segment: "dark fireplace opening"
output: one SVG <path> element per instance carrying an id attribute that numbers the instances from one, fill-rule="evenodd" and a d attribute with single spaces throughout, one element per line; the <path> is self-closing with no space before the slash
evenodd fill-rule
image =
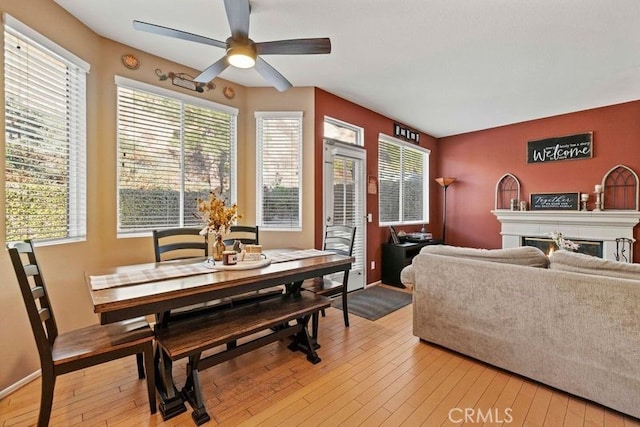
<path id="1" fill-rule="evenodd" d="M 559 248 L 552 239 L 543 237 L 522 237 L 522 246 L 532 246 L 538 248 L 548 255 Z M 579 245 L 579 248 L 576 252 L 598 257 L 603 258 L 603 241 L 593 241 L 583 240 L 569 239 Z"/>

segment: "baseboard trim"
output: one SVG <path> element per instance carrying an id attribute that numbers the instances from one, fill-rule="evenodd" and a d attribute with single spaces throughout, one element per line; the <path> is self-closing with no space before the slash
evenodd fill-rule
<path id="1" fill-rule="evenodd" d="M 41 371 L 39 368 L 38 370 L 17 382 L 11 385 L 3 390 L 0 390 L 0 400 L 4 398 L 12 393 L 22 387 L 41 376 Z"/>

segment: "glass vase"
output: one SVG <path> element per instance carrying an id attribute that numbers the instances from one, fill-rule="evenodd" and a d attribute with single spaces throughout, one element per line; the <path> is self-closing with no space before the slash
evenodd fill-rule
<path id="1" fill-rule="evenodd" d="M 220 234 L 216 234 L 215 241 L 213 245 L 213 259 L 216 261 L 221 261 L 223 258 L 223 253 L 225 250 L 225 246 L 222 240 L 222 235 Z"/>

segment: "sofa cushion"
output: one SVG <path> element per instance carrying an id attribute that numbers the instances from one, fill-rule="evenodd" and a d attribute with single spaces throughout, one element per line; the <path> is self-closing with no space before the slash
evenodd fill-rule
<path id="1" fill-rule="evenodd" d="M 565 250 L 560 250 L 554 252 L 550 257 L 550 269 L 558 270 L 611 277 L 636 280 L 640 280 L 640 264 L 633 264 L 603 259 L 601 258 Z"/>
<path id="2" fill-rule="evenodd" d="M 460 247 L 441 245 L 433 245 L 422 248 L 420 253 L 448 256 L 494 262 L 546 268 L 549 262 L 547 257 L 540 249 L 530 246 L 502 249 L 483 249 Z"/>

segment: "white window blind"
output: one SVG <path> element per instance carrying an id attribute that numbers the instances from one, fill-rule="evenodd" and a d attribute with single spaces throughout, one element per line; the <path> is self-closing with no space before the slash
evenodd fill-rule
<path id="1" fill-rule="evenodd" d="M 256 126 L 257 163 L 258 167 L 257 176 L 257 222 L 263 229 L 296 230 L 301 230 L 301 183 L 302 145 L 302 112 L 255 112 Z"/>
<path id="2" fill-rule="evenodd" d="M 5 240 L 10 241 L 32 238 L 51 240 L 80 239 L 86 237 L 86 77 L 89 67 L 85 62 L 5 13 L 4 24 L 5 152 L 6 169 L 5 182 Z"/>
<path id="3" fill-rule="evenodd" d="M 429 221 L 428 212 L 428 188 L 427 184 L 429 159 L 429 151 L 425 149 L 411 146 L 393 138 L 380 134 L 379 142 L 378 165 L 379 195 L 379 220 L 381 225 L 425 223 Z"/>
<path id="4" fill-rule="evenodd" d="M 210 190 L 230 204 L 235 198 L 235 157 L 237 110 L 211 102 L 203 101 L 122 78 L 118 78 L 118 227 L 119 233 L 138 232 L 155 229 L 198 225 L 196 200 L 199 196 L 206 199 Z"/>

